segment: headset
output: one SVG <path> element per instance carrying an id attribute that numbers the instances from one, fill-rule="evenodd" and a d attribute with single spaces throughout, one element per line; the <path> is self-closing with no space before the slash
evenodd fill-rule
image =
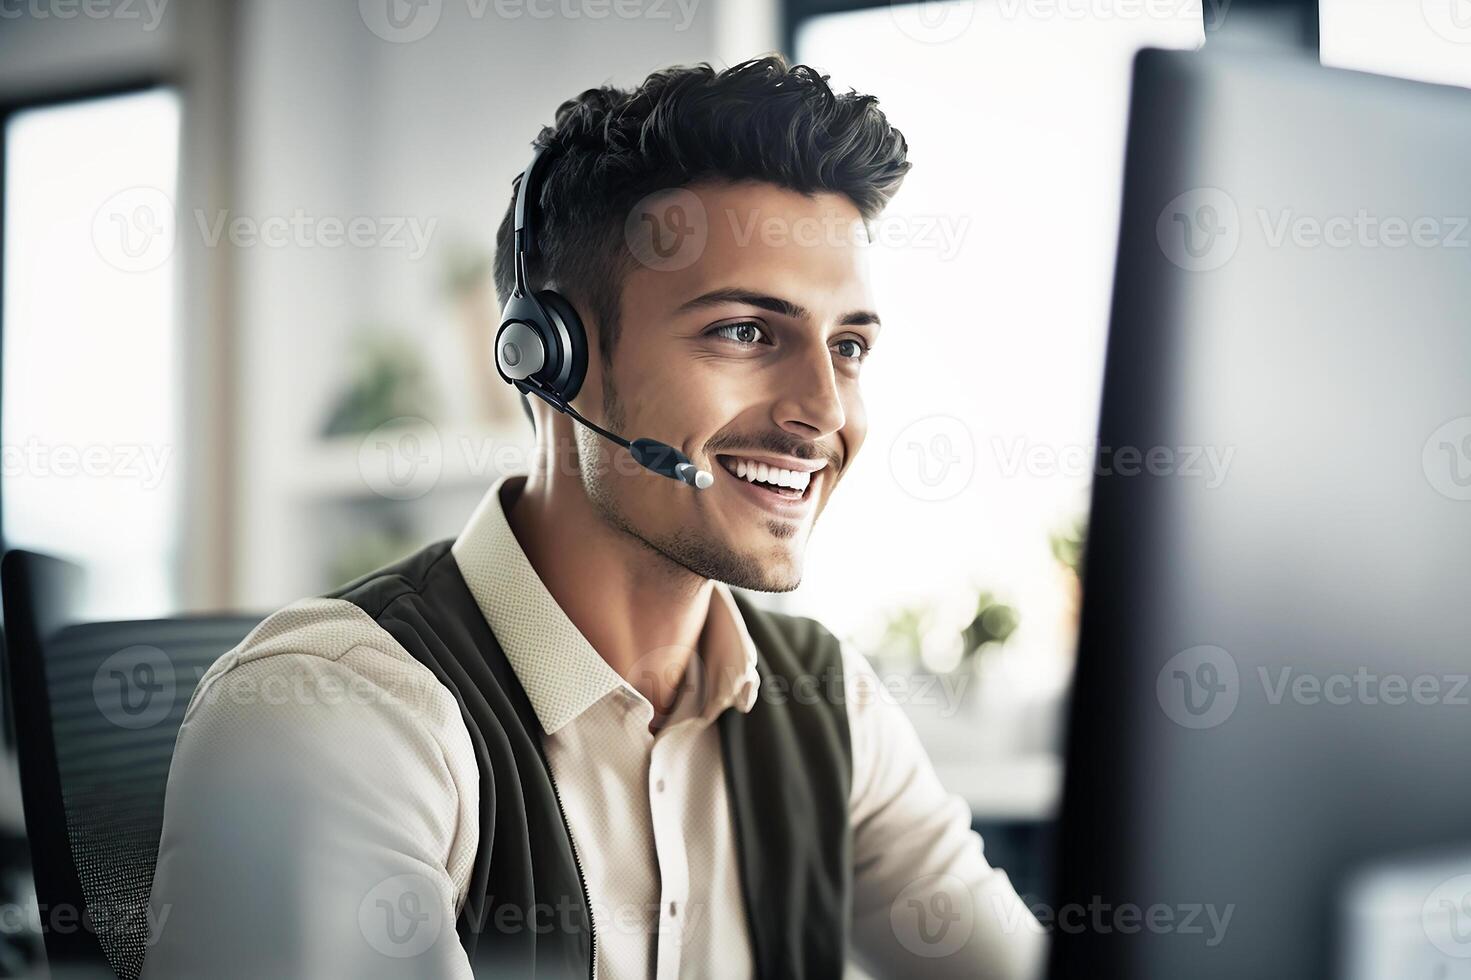
<path id="1" fill-rule="evenodd" d="M 533 394 L 605 438 L 625 448 L 645 468 L 698 489 L 706 489 L 714 483 L 713 473 L 697 468 L 688 457 L 673 446 L 644 437 L 630 441 L 582 417 L 570 404 L 582 386 L 588 362 L 588 347 L 585 329 L 573 305 L 553 289 L 532 290 L 528 283 L 527 264 L 536 253 L 533 212 L 539 199 L 540 183 L 555 154 L 549 144 L 536 147 L 528 167 L 513 181 L 516 191 L 513 216 L 514 288 L 504 307 L 495 342 L 496 369 L 501 378 L 524 394 Z"/>

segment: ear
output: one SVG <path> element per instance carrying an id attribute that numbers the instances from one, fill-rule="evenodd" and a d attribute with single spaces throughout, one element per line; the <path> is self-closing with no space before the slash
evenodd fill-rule
<path id="1" fill-rule="evenodd" d="M 586 291 L 562 279 L 551 277 L 543 288 L 550 290 L 558 294 L 565 303 L 571 307 L 583 329 L 584 338 L 588 349 L 590 362 L 600 358 L 602 331 L 600 318 L 595 314 L 594 305 Z"/>

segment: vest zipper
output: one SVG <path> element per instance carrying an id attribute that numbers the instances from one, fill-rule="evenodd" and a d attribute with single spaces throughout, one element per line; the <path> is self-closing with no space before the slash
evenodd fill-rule
<path id="1" fill-rule="evenodd" d="M 564 807 L 548 760 L 542 750 L 542 758 L 567 835 L 588 916 L 590 948 L 589 980 L 596 978 L 596 932 L 589 894 L 586 884 L 583 870 Z"/>

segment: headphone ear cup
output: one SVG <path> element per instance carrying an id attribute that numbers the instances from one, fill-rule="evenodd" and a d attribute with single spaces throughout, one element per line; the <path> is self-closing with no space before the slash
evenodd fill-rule
<path id="1" fill-rule="evenodd" d="M 585 329 L 574 307 L 560 294 L 552 290 L 541 290 L 534 295 L 546 314 L 545 333 L 552 338 L 556 356 L 549 359 L 549 366 L 555 365 L 546 377 L 547 382 L 569 402 L 578 394 L 585 377 L 588 361 L 588 343 Z"/>
<path id="2" fill-rule="evenodd" d="M 507 315 L 503 319 L 494 341 L 496 370 L 503 380 L 513 384 L 536 375 L 547 367 L 551 352 L 548 347 L 546 331 L 538 325 L 535 319 L 524 315 L 515 317 Z"/>

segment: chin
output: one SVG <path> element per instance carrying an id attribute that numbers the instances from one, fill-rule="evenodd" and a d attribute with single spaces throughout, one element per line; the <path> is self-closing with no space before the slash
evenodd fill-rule
<path id="1" fill-rule="evenodd" d="M 796 590 L 801 585 L 803 566 L 801 553 L 793 553 L 774 558 L 752 554 L 739 563 L 740 579 L 722 578 L 727 584 L 749 590 L 770 593 L 782 593 Z"/>
<path id="2" fill-rule="evenodd" d="M 774 593 L 794 591 L 801 583 L 804 557 L 801 549 L 743 548 L 733 542 L 714 539 L 688 530 L 654 540 L 646 539 L 667 557 L 699 576 L 751 591 Z"/>
<path id="3" fill-rule="evenodd" d="M 742 583 L 738 582 L 726 582 L 727 585 L 736 586 L 751 591 L 770 593 L 784 593 L 796 590 L 801 585 L 801 575 L 798 573 L 791 576 L 769 576 L 759 582 Z"/>

